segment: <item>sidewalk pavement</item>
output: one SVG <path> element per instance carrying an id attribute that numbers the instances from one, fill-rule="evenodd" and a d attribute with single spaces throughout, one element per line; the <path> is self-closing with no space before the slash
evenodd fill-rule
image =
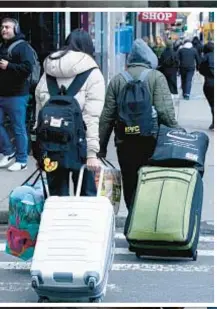
<path id="1" fill-rule="evenodd" d="M 174 105 L 177 119 L 180 125 L 187 129 L 189 132 L 198 130 L 203 131 L 210 137 L 210 143 L 206 158 L 204 179 L 204 199 L 202 215 L 201 232 L 203 234 L 214 234 L 214 158 L 214 133 L 208 130 L 208 128 L 211 123 L 211 113 L 207 102 L 203 94 L 203 80 L 202 76 L 195 74 L 192 90 L 191 99 L 188 101 L 184 101 L 181 97 L 181 92 L 180 95 L 180 100 L 175 100 Z M 12 189 L 21 184 L 36 168 L 34 159 L 30 155 L 28 163 L 28 168 L 26 171 L 18 172 L 10 172 L 5 169 L 0 169 L 0 184 L 1 188 L 0 195 L 0 223 L 7 223 L 8 215 L 8 195 Z M 119 228 L 123 228 L 127 214 L 127 212 L 122 195 L 120 209 L 116 219 L 116 226 Z M 109 143 L 107 159 L 111 161 L 114 165 L 118 167 L 117 157 L 114 145 L 114 140 L 112 136 Z"/>

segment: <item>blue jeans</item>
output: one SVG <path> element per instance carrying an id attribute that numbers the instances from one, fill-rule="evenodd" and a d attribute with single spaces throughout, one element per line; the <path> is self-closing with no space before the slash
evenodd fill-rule
<path id="1" fill-rule="evenodd" d="M 4 126 L 4 122 L 5 114 L 9 115 L 11 125 L 15 136 L 16 154 L 16 161 L 22 163 L 26 163 L 28 155 L 27 153 L 28 145 L 28 141 L 26 129 L 26 112 L 29 96 L 25 95 L 26 96 L 18 96 L 6 97 L 0 96 L 0 129 L 1 151 L 5 155 L 11 155 L 14 151 L 13 147 L 7 132 Z"/>
<path id="2" fill-rule="evenodd" d="M 195 70 L 193 69 L 181 68 L 180 71 L 181 76 L 182 86 L 183 95 L 188 95 L 189 97 L 191 90 L 192 84 L 192 80 L 194 73 Z"/>
<path id="3" fill-rule="evenodd" d="M 69 175 L 70 171 L 68 169 L 58 168 L 57 170 L 49 173 L 46 173 L 47 177 L 48 186 L 50 195 L 64 196 L 68 196 L 70 195 L 69 188 Z M 84 170 L 83 181 L 81 191 L 81 196 L 96 196 L 97 191 L 96 188 L 94 177 L 94 173 L 86 169 Z M 79 171 L 75 170 L 77 171 L 73 171 L 72 175 L 72 179 L 74 184 L 74 193 L 76 193 L 77 185 L 78 183 Z"/>

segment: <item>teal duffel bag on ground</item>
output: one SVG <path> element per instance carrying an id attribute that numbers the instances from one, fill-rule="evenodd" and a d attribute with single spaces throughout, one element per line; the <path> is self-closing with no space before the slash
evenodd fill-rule
<path id="1" fill-rule="evenodd" d="M 162 256 L 191 257 L 196 261 L 197 255 L 197 246 L 199 237 L 199 233 L 203 195 L 203 186 L 202 179 L 198 171 L 192 168 L 177 168 L 155 167 L 142 167 L 139 171 L 138 183 L 133 206 L 128 216 L 125 227 L 125 234 L 129 244 L 129 250 L 135 252 L 137 256 L 143 255 Z"/>

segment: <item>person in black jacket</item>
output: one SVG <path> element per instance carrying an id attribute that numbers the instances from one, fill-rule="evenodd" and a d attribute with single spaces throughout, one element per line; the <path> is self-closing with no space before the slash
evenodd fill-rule
<path id="1" fill-rule="evenodd" d="M 205 77 L 204 88 L 203 86 L 204 93 L 207 99 L 211 109 L 212 117 L 212 122 L 209 128 L 209 129 L 213 130 L 214 128 L 214 43 L 212 42 L 208 42 L 204 47 L 204 56 L 202 60 L 201 64 L 199 68 L 199 72 Z"/>
<path id="2" fill-rule="evenodd" d="M 183 47 L 178 51 L 178 55 L 180 72 L 181 76 L 182 86 L 183 95 L 184 99 L 188 100 L 190 99 L 190 95 L 192 83 L 192 79 L 196 68 L 198 69 L 200 62 L 200 58 L 197 51 L 193 46 L 190 40 L 185 40 L 184 43 Z"/>
<path id="3" fill-rule="evenodd" d="M 196 36 L 195 36 L 192 41 L 192 44 L 193 46 L 197 51 L 200 58 L 202 57 L 203 47 L 203 46 L 200 41 L 198 37 Z"/>
<path id="4" fill-rule="evenodd" d="M 165 76 L 167 80 L 168 84 L 171 94 L 178 94 L 177 83 L 178 62 L 177 54 L 173 49 L 173 42 L 170 40 L 169 39 L 166 43 L 166 48 L 163 52 L 160 58 L 159 63 L 160 70 Z"/>
<path id="5" fill-rule="evenodd" d="M 24 40 L 25 38 L 21 32 L 17 20 L 10 18 L 6 18 L 2 20 L 1 27 L 1 35 L 3 43 L 0 46 L 0 140 L 2 141 L 2 145 L 0 151 L 3 155 L 3 157 L 0 161 L 0 168 L 6 167 L 11 164 L 15 157 L 15 162 L 7 169 L 11 171 L 19 171 L 27 168 L 27 157 L 28 141 L 26 129 L 26 111 L 29 98 L 29 90 L 30 86 L 29 77 L 32 72 L 34 61 L 33 53 L 31 48 L 28 43 Z M 15 137 L 16 151 L 14 150 L 7 132 L 4 126 L 5 113 L 9 116 Z M 10 45 L 21 39 L 23 40 L 13 47 L 11 51 L 8 50 Z"/>

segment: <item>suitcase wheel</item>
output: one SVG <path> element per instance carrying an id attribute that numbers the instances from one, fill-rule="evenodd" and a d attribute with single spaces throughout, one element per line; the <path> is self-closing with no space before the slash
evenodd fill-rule
<path id="1" fill-rule="evenodd" d="M 41 297 L 38 299 L 38 303 L 45 303 L 49 302 L 49 299 L 46 297 Z"/>
<path id="2" fill-rule="evenodd" d="M 196 250 L 193 255 L 193 261 L 196 261 L 198 256 L 198 254 L 197 250 Z"/>

